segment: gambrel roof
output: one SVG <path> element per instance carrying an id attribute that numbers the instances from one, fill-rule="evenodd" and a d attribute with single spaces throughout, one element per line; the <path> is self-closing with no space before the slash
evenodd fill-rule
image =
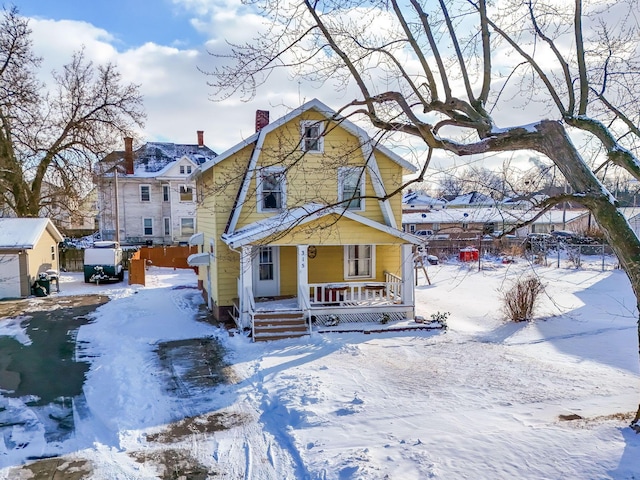
<path id="1" fill-rule="evenodd" d="M 265 135 L 279 128 L 291 120 L 299 116 L 306 111 L 313 110 L 323 115 L 328 120 L 334 121 L 347 131 L 360 139 L 362 143 L 368 143 L 370 147 L 381 152 L 410 173 L 415 173 L 418 168 L 389 149 L 370 137 L 366 131 L 345 118 L 339 115 L 333 110 L 317 99 L 313 99 L 276 120 L 270 123 L 254 134 L 212 159 L 202 164 L 193 174 L 194 178 L 248 146 L 257 142 L 260 135 Z"/>

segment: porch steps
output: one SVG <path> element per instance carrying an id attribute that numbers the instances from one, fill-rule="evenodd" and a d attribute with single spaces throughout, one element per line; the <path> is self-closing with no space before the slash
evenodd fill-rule
<path id="1" fill-rule="evenodd" d="M 254 341 L 263 341 L 276 340 L 301 337 L 309 334 L 309 327 L 306 319 L 302 311 L 291 311 L 289 312 L 275 311 L 266 312 L 260 311 L 254 314 Z"/>

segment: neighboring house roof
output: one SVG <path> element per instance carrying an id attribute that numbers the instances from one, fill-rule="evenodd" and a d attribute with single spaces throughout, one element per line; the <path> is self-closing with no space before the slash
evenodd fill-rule
<path id="1" fill-rule="evenodd" d="M 256 142 L 260 134 L 265 135 L 274 130 L 275 130 L 308 110 L 314 110 L 322 114 L 329 120 L 339 122 L 339 125 L 352 134 L 362 139 L 362 141 L 370 143 L 373 148 L 383 153 L 400 166 L 412 173 L 417 172 L 417 167 L 382 145 L 375 140 L 370 138 L 367 132 L 350 121 L 339 115 L 333 110 L 317 99 L 313 99 L 276 120 L 263 127 L 260 132 L 256 133 L 222 153 L 215 158 L 203 163 L 193 174 L 194 177 L 216 165 L 239 151 L 245 147 Z"/>
<path id="2" fill-rule="evenodd" d="M 428 195 L 415 192 L 409 192 L 404 194 L 402 199 L 402 203 L 406 205 L 413 206 L 430 206 L 443 207 L 448 203 L 444 200 L 434 198 Z"/>
<path id="3" fill-rule="evenodd" d="M 399 238 L 411 243 L 420 244 L 421 240 L 414 236 L 359 215 L 340 207 L 330 207 L 316 203 L 310 203 L 303 206 L 284 211 L 277 215 L 255 222 L 229 234 L 222 234 L 221 239 L 234 249 L 285 231 L 326 216 L 336 214 Z"/>
<path id="4" fill-rule="evenodd" d="M 57 242 L 63 241 L 63 236 L 48 218 L 0 218 L 0 249 L 33 249 L 45 231 L 48 230 Z"/>
<path id="5" fill-rule="evenodd" d="M 500 222 L 515 223 L 531 219 L 538 212 L 532 211 L 512 210 L 508 210 L 496 208 L 460 208 L 450 209 L 446 208 L 420 213 L 407 213 L 403 214 L 403 224 L 440 223 L 440 224 L 455 223 L 496 223 Z"/>
<path id="6" fill-rule="evenodd" d="M 448 201 L 447 204 L 448 207 L 453 207 L 474 205 L 483 206 L 490 206 L 496 203 L 494 199 L 486 195 L 474 191 L 466 194 L 460 195 Z"/>
<path id="7" fill-rule="evenodd" d="M 169 169 L 174 162 L 183 158 L 188 158 L 195 166 L 200 165 L 212 160 L 218 154 L 205 145 L 191 144 L 179 144 L 163 142 L 148 142 L 133 151 L 134 169 L 134 174 L 127 177 L 154 177 L 162 175 L 165 171 Z M 123 164 L 125 157 L 125 151 L 114 151 L 109 154 L 102 160 L 98 163 L 97 168 L 98 173 L 104 174 L 116 163 Z"/>
<path id="8" fill-rule="evenodd" d="M 403 224 L 440 223 L 440 224 L 455 223 L 497 223 L 504 222 L 510 224 L 529 220 L 540 212 L 534 209 L 525 211 L 520 209 L 488 208 L 456 208 L 454 209 L 440 209 L 422 213 L 403 213 Z M 574 221 L 589 214 L 587 210 L 560 210 L 554 209 L 546 212 L 536 219 L 532 224 L 559 224 Z"/>

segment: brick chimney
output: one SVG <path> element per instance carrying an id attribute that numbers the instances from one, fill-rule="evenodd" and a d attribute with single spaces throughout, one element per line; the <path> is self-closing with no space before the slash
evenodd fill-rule
<path id="1" fill-rule="evenodd" d="M 256 132 L 260 131 L 261 129 L 269 124 L 269 111 L 263 110 L 256 110 L 255 126 Z"/>
<path id="2" fill-rule="evenodd" d="M 130 175 L 134 173 L 133 152 L 132 144 L 134 139 L 130 137 L 124 137 L 125 147 L 124 161 L 125 169 L 125 173 Z"/>
<path id="3" fill-rule="evenodd" d="M 198 147 L 203 147 L 204 145 L 204 131 L 200 130 L 197 131 Z"/>

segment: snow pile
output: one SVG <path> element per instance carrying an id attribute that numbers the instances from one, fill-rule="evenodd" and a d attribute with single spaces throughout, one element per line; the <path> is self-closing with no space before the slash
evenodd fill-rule
<path id="1" fill-rule="evenodd" d="M 91 465 L 93 479 L 159 478 L 170 469 L 186 464 L 221 478 L 274 479 L 389 479 L 516 478 L 623 479 L 640 477 L 640 438 L 627 427 L 637 406 L 640 388 L 635 300 L 624 273 L 534 267 L 522 262 L 479 271 L 462 264 L 429 266 L 430 286 L 421 278 L 416 290 L 417 313 L 427 318 L 436 313 L 449 313 L 448 330 L 399 332 L 315 334 L 303 339 L 256 343 L 239 334 L 234 336 L 194 318 L 201 303 L 192 273 L 151 267 L 147 287 L 121 285 L 80 285 L 63 276 L 62 293 L 105 290 L 113 299 L 98 309 L 93 323 L 80 327 L 78 339 L 86 342 L 82 353 L 92 362 L 85 386 L 85 405 L 77 406 L 75 437 L 60 448 L 71 459 L 83 459 Z M 197 391 L 184 384 L 171 391 L 156 354 L 160 342 L 206 337 L 219 339 L 227 350 L 231 373 L 225 384 Z M 505 323 L 498 314 L 500 291 L 533 269 L 547 288 L 535 323 Z M 1 474 L 9 475 L 34 452 L 4 452 Z"/>

